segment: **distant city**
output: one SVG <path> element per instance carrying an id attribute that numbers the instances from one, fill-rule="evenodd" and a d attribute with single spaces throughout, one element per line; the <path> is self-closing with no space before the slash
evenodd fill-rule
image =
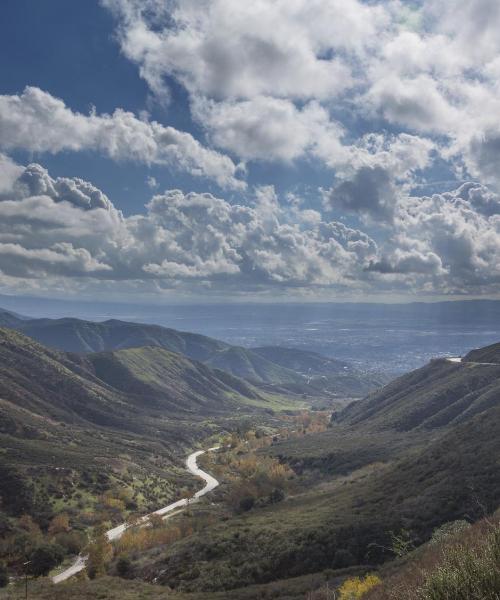
<path id="1" fill-rule="evenodd" d="M 237 345 L 248 347 L 264 345 L 277 345 L 314 351 L 350 362 L 365 370 L 399 374 L 422 366 L 435 356 L 461 355 L 474 348 L 497 342 L 500 338 L 500 301 L 478 300 L 430 303 L 391 304 L 359 303 L 241 304 L 168 305 L 164 306 L 74 302 L 0 296 L 0 306 L 32 316 L 57 318 L 70 316 L 93 320 L 106 320 L 112 318 L 138 322 L 153 323 L 185 331 L 200 333 Z"/>

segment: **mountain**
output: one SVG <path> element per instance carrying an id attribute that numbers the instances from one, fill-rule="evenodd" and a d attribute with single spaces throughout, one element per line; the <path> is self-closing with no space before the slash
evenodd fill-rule
<path id="1" fill-rule="evenodd" d="M 338 417 L 338 422 L 348 425 L 367 426 L 373 429 L 394 429 L 400 431 L 408 431 L 416 429 L 433 429 L 462 422 L 500 402 L 500 364 L 453 363 L 445 359 L 433 360 L 424 367 L 399 378 L 360 401 L 349 405 Z M 467 355 L 477 357 L 492 356 L 491 351 L 486 349 Z"/>
<path id="2" fill-rule="evenodd" d="M 114 352 L 90 354 L 85 359 L 92 365 L 93 371 L 97 377 L 115 389 L 138 398 L 138 403 L 154 405 L 158 408 L 179 411 L 201 412 L 227 409 L 239 395 L 252 400 L 260 399 L 258 393 L 244 382 L 228 374 L 210 369 L 201 363 L 192 361 L 184 356 L 153 346 L 154 347 L 131 348 Z"/>
<path id="3" fill-rule="evenodd" d="M 284 367 L 263 357 L 255 352 L 241 347 L 231 346 L 213 355 L 210 359 L 206 361 L 209 366 L 227 371 L 254 383 L 268 383 L 273 384 L 300 383 L 304 381 L 304 377 L 295 371 Z"/>
<path id="4" fill-rule="evenodd" d="M 239 400 L 244 401 L 259 399 L 258 394 L 242 381 L 223 373 L 213 371 L 202 364 L 175 353 L 155 347 L 149 347 L 81 356 L 48 349 L 30 338 L 12 330 L 0 328 L 0 396 L 3 401 L 41 416 L 69 423 L 84 422 L 127 429 L 136 430 L 143 416 L 147 416 L 147 408 L 169 414 L 185 413 L 208 414 L 234 409 Z"/>
<path id="5" fill-rule="evenodd" d="M 489 363 L 500 364 L 500 343 L 496 343 L 483 348 L 477 349 L 471 351 L 463 358 L 463 362 Z"/>
<path id="6" fill-rule="evenodd" d="M 34 319 L 24 320 L 16 324 L 15 328 L 44 344 L 61 350 L 78 353 L 110 351 L 133 347 L 156 346 L 185 355 L 192 359 L 202 361 L 207 360 L 217 352 L 229 347 L 225 343 L 200 335 L 168 329 L 160 326 L 126 322 L 114 319 L 101 322 L 94 322 L 71 318 L 61 319 Z"/>
<path id="7" fill-rule="evenodd" d="M 306 351 L 298 349 L 294 349 L 278 346 L 266 346 L 260 347 L 252 348 L 253 353 L 257 354 L 265 359 L 285 368 L 311 376 L 316 375 L 329 375 L 354 371 L 351 365 L 345 362 L 327 357 L 315 352 Z"/>
<path id="8" fill-rule="evenodd" d="M 24 320 L 29 320 L 29 318 L 25 317 L 14 312 L 10 311 L 0 308 L 0 327 L 14 327 L 19 326 L 20 322 Z"/>
<path id="9" fill-rule="evenodd" d="M 221 371 L 212 370 L 201 363 L 158 347 L 147 347 L 81 355 L 51 349 L 12 329 L 0 328 L 0 520 L 1 533 L 15 530 L 15 523 L 7 520 L 26 512 L 46 527 L 52 515 L 63 510 L 70 510 L 80 529 L 88 527 L 87 515 L 102 515 L 104 491 L 120 489 L 130 500 L 130 510 L 147 511 L 175 500 L 183 486 L 196 484 L 183 469 L 184 455 L 203 440 L 227 430 L 243 419 L 271 421 L 273 417 L 262 410 L 276 405 L 277 401 L 260 395 L 244 381 Z M 105 517 L 116 520 L 125 517 L 111 510 Z M 23 490 L 24 504 L 15 503 L 18 490 Z M 0 545 L 0 554 L 6 549 Z"/>
<path id="10" fill-rule="evenodd" d="M 387 381 L 389 377 L 377 376 L 357 371 L 345 363 L 328 358 L 312 352 L 278 347 L 267 347 L 252 349 L 235 346 L 201 335 L 148 324 L 134 323 L 114 319 L 101 322 L 93 322 L 73 318 L 51 319 L 30 319 L 5 311 L 0 313 L 0 323 L 20 331 L 47 346 L 68 352 L 83 353 L 106 352 L 131 348 L 154 346 L 185 355 L 190 359 L 202 362 L 209 367 L 225 371 L 231 375 L 245 379 L 255 385 L 286 386 L 280 391 L 301 394 L 345 396 L 358 397 L 378 387 Z"/>

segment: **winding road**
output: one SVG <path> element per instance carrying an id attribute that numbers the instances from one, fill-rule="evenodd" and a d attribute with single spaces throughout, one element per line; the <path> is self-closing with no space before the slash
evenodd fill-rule
<path id="1" fill-rule="evenodd" d="M 214 477 L 200 469 L 197 464 L 197 458 L 204 453 L 219 450 L 219 445 L 205 450 L 201 450 L 194 452 L 187 457 L 186 462 L 186 467 L 189 472 L 205 481 L 205 486 L 194 494 L 193 499 L 189 500 L 184 498 L 157 510 L 141 518 L 138 524 L 146 522 L 151 515 L 156 515 L 163 516 L 198 500 L 203 496 L 217 487 L 219 483 Z M 79 555 L 71 566 L 60 573 L 52 577 L 52 582 L 56 584 L 66 580 L 70 577 L 83 570 L 86 566 L 87 556 L 83 556 Z M 110 542 L 119 539 L 127 529 L 128 523 L 123 523 L 105 532 Z"/>

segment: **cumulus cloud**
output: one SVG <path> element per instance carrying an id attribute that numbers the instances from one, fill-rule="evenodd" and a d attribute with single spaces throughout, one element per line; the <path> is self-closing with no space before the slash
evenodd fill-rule
<path id="1" fill-rule="evenodd" d="M 213 289 L 218 293 L 327 289 L 342 293 L 356 291 L 376 293 L 381 290 L 427 290 L 441 293 L 490 292 L 500 284 L 500 197 L 490 189 L 476 183 L 468 183 L 451 192 L 422 197 L 406 196 L 403 202 L 397 202 L 387 225 L 385 240 L 377 244 L 369 234 L 337 221 L 327 219 L 318 211 L 303 207 L 299 197 L 291 197 L 283 204 L 272 187 L 266 186 L 254 189 L 247 204 L 234 204 L 207 193 L 185 193 L 179 190 L 171 190 L 152 196 L 145 213 L 125 217 L 102 192 L 89 183 L 79 179 L 53 178 L 39 164 L 20 169 L 10 189 L 0 194 L 0 280 L 19 290 L 28 281 L 40 287 L 63 286 L 67 289 L 87 289 L 99 281 L 102 289 L 161 290 L 174 288 L 188 292 Z"/>
<path id="2" fill-rule="evenodd" d="M 426 275 L 432 276 L 431 281 L 435 291 L 462 293 L 473 290 L 477 293 L 490 293 L 496 289 L 500 280 L 500 198 L 480 184 L 468 183 L 452 192 L 419 198 L 415 197 L 409 198 L 405 204 L 400 206 L 396 217 L 392 236 L 381 250 L 378 259 L 371 262 L 366 271 L 390 274 L 421 275 L 420 284 L 424 281 Z"/>
<path id="3" fill-rule="evenodd" d="M 205 147 L 190 134 L 158 123 L 141 120 L 129 112 L 118 109 L 111 115 L 83 114 L 73 112 L 62 101 L 35 87 L 27 87 L 21 95 L 0 95 L 0 147 L 6 150 L 21 148 L 28 151 L 57 153 L 66 150 L 76 151 L 93 150 L 118 161 L 133 161 L 149 164 L 165 165 L 188 173 L 194 176 L 201 176 L 213 179 L 221 186 L 243 189 L 245 183 L 237 178 L 237 167 L 229 157 Z"/>
<path id="4" fill-rule="evenodd" d="M 356 271 L 360 273 L 376 252 L 376 245 L 368 235 L 339 223 L 311 219 L 310 210 L 302 211 L 297 207 L 282 208 L 272 187 L 258 188 L 250 205 L 231 204 L 210 194 L 184 193 L 179 190 L 170 190 L 154 196 L 148 204 L 146 214 L 124 217 L 103 193 L 90 184 L 79 179 L 53 178 L 39 165 L 29 165 L 21 173 L 10 190 L 0 196 L 0 269 L 5 276 L 43 280 L 48 277 L 83 278 L 120 282 L 156 282 L 161 286 L 203 285 L 213 283 L 245 289 L 258 289 L 263 286 L 293 287 L 327 285 L 347 286 Z"/>
<path id="5" fill-rule="evenodd" d="M 193 104 L 193 114 L 206 128 L 214 145 L 230 151 L 244 159 L 275 160 L 290 161 L 302 156 L 310 151 L 322 154 L 325 159 L 330 160 L 345 152 L 341 145 L 342 127 L 331 120 L 328 112 L 316 102 L 309 102 L 299 110 L 292 101 L 277 98 L 258 96 L 250 100 L 238 101 L 216 102 L 198 98 Z"/>
<path id="6" fill-rule="evenodd" d="M 122 50 L 127 57 L 139 65 L 141 75 L 156 93 L 165 94 L 165 76 L 174 76 L 191 92 L 218 99 L 231 98 L 249 99 L 261 95 L 304 99 L 333 97 L 353 84 L 350 66 L 341 56 L 362 54 L 370 40 L 374 39 L 386 19 L 385 11 L 376 6 L 370 6 L 356 0 L 317 0 L 310 2 L 279 0 L 272 2 L 261 0 L 243 3 L 237 0 L 184 0 L 180 2 L 144 2 L 140 0 L 102 0 L 102 4 L 112 10 L 119 20 L 119 36 Z"/>
<path id="7" fill-rule="evenodd" d="M 360 167 L 351 179 L 342 181 L 331 190 L 330 198 L 334 206 L 350 212 L 355 212 L 386 220 L 392 217 L 397 198 L 397 192 L 391 176 L 388 171 L 378 166 L 370 167 Z"/>
<path id="8" fill-rule="evenodd" d="M 496 172 L 500 81 L 499 35 L 500 13 L 496 0 L 464 0 L 459 6 L 446 0 L 427 0 L 412 4 L 404 2 L 363 2 L 356 0 L 285 0 L 242 3 L 235 0 L 196 1 L 192 0 L 100 0 L 117 18 L 119 43 L 124 54 L 138 66 L 141 75 L 159 97 L 165 97 L 171 78 L 184 86 L 190 96 L 194 116 L 201 121 L 215 144 L 247 160 L 289 160 L 306 155 L 316 157 L 332 168 L 340 168 L 337 160 L 357 146 L 357 136 L 366 133 L 385 133 L 388 127 L 394 132 L 435 138 L 439 155 L 465 177 L 475 177 L 500 189 L 500 179 Z M 314 111 L 307 107 L 312 100 L 316 103 Z"/>
<path id="9" fill-rule="evenodd" d="M 344 148 L 344 154 L 332 155 L 330 159 L 337 167 L 337 182 L 325 195 L 326 205 L 335 209 L 358 214 L 362 217 L 385 222 L 392 220 L 399 201 L 404 200 L 406 191 L 415 180 L 415 174 L 427 167 L 431 160 L 431 154 L 435 147 L 434 143 L 427 139 L 407 134 L 400 134 L 396 136 L 386 136 L 378 134 L 371 134 L 363 137 L 356 145 Z"/>

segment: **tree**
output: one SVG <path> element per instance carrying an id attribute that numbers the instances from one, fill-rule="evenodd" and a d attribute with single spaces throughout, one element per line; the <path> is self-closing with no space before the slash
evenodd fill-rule
<path id="1" fill-rule="evenodd" d="M 41 537 L 42 534 L 39 525 L 34 521 L 30 515 L 25 514 L 20 517 L 18 521 L 18 525 L 32 536 Z"/>
<path id="2" fill-rule="evenodd" d="M 56 566 L 61 563 L 64 557 L 64 550 L 57 544 L 44 544 L 37 547 L 32 553 L 29 558 L 29 562 L 28 569 L 30 574 L 36 577 L 45 576 Z"/>
<path id="3" fill-rule="evenodd" d="M 0 563 L 0 588 L 6 587 L 7 586 L 9 582 L 9 578 L 7 569 L 5 565 L 6 564 Z"/>
<path id="4" fill-rule="evenodd" d="M 89 577 L 93 579 L 106 573 L 106 566 L 110 561 L 113 555 L 113 549 L 107 537 L 105 527 L 101 526 L 97 528 L 95 540 L 88 546 L 88 556 L 87 569 Z"/>
<path id="5" fill-rule="evenodd" d="M 152 528 L 155 529 L 161 528 L 165 526 L 165 522 L 162 517 L 161 515 L 153 513 L 149 517 L 149 522 Z"/>
<path id="6" fill-rule="evenodd" d="M 32 513 L 34 506 L 33 490 L 28 486 L 20 473 L 13 467 L 4 462 L 0 461 L 0 480 L 2 484 L 0 488 L 0 503 L 4 511 L 13 516 L 18 516 L 24 513 Z"/>
<path id="7" fill-rule="evenodd" d="M 70 530 L 69 519 L 68 515 L 64 513 L 61 513 L 55 516 L 54 516 L 50 523 L 48 528 L 48 532 L 50 535 L 54 535 L 67 532 Z"/>
<path id="8" fill-rule="evenodd" d="M 133 571 L 133 567 L 131 562 L 129 558 L 123 556 L 118 559 L 116 566 L 117 573 L 119 577 L 126 578 L 131 578 Z"/>

